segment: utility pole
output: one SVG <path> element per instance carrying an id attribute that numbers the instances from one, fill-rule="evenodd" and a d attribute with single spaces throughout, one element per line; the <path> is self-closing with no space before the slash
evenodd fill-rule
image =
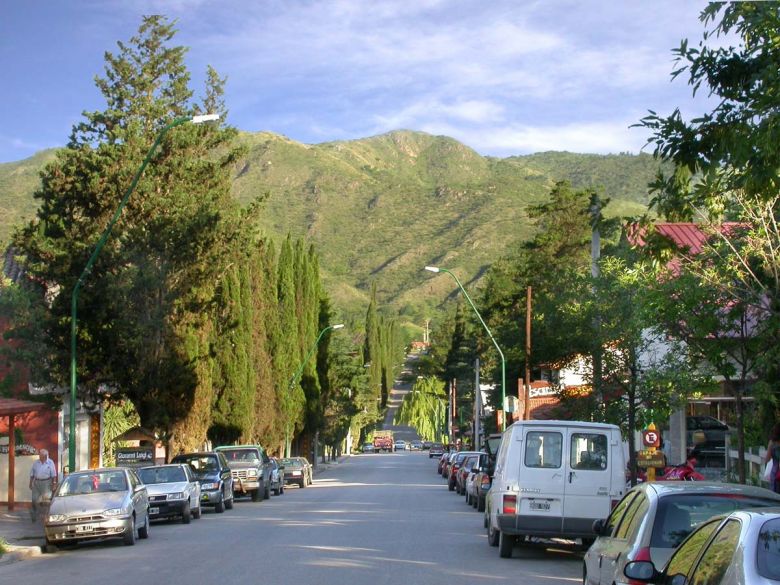
<path id="1" fill-rule="evenodd" d="M 591 274 L 593 281 L 593 287 L 594 299 L 596 281 L 600 275 L 600 225 L 603 219 L 601 212 L 603 203 L 595 192 L 590 197 L 590 208 L 592 232 L 591 245 Z M 603 405 L 602 386 L 602 369 L 601 320 L 597 308 L 594 320 L 593 377 L 593 389 L 597 405 Z"/>
<path id="2" fill-rule="evenodd" d="M 473 449 L 478 450 L 480 446 L 481 426 L 481 400 L 479 358 L 475 358 L 475 379 L 473 431 Z"/>
<path id="3" fill-rule="evenodd" d="M 524 406 L 524 420 L 530 420 L 530 394 L 531 372 L 530 364 L 531 356 L 531 309 L 532 287 L 528 285 L 526 299 L 526 329 L 525 360 L 525 378 L 523 402 Z"/>

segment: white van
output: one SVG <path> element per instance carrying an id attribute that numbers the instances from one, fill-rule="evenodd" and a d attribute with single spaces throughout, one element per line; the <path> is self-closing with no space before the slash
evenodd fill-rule
<path id="1" fill-rule="evenodd" d="M 622 498 L 626 485 L 625 473 L 626 465 L 620 430 L 616 425 L 573 421 L 528 421 L 517 421 L 504 431 L 486 506 L 486 523 L 489 544 L 499 547 L 500 557 L 511 557 L 513 546 L 529 537 L 544 537 L 581 538 L 585 544 L 594 539 L 593 521 L 608 517 L 613 505 Z"/>

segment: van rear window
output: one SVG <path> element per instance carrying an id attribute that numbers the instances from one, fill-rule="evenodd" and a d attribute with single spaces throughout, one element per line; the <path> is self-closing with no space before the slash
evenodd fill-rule
<path id="1" fill-rule="evenodd" d="M 557 468 L 561 467 L 562 457 L 562 434 L 557 432 L 529 431 L 526 436 L 524 462 L 526 467 L 531 468 Z"/>
<path id="2" fill-rule="evenodd" d="M 595 433 L 573 433 L 571 436 L 570 459 L 570 468 L 580 470 L 607 470 L 608 442 L 606 435 Z"/>

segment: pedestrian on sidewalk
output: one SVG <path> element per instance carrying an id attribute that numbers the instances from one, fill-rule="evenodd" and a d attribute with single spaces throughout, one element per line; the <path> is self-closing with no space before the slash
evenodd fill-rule
<path id="1" fill-rule="evenodd" d="M 773 426 L 770 435 L 770 439 L 767 447 L 767 451 L 765 461 L 767 463 L 772 462 L 769 480 L 769 488 L 780 494 L 780 421 Z"/>
<path id="2" fill-rule="evenodd" d="M 50 500 L 57 481 L 57 472 L 54 463 L 48 456 L 48 452 L 45 448 L 38 451 L 39 459 L 33 463 L 30 473 L 30 480 L 29 484 L 32 494 L 31 520 L 35 524 L 42 509 L 41 504 Z"/>

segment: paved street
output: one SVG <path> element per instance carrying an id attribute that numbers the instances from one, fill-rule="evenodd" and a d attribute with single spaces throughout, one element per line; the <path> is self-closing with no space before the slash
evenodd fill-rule
<path id="1" fill-rule="evenodd" d="M 177 523 L 154 524 L 149 540 L 141 540 L 133 548 L 117 543 L 92 544 L 0 567 L 0 582 L 19 584 L 96 585 L 134 583 L 163 583 L 189 585 L 250 582 L 257 583 L 340 585 L 347 583 L 382 585 L 457 585 L 484 582 L 550 585 L 578 583 L 581 578 L 581 553 L 540 548 L 515 551 L 515 559 L 499 559 L 497 549 L 487 546 L 481 515 L 465 505 L 463 498 L 447 491 L 442 479 L 435 474 L 434 463 L 423 451 L 389 454 L 357 455 L 323 472 L 307 489 L 290 487 L 284 495 L 256 504 L 243 499 L 221 516 L 210 511 L 187 527 Z"/>

